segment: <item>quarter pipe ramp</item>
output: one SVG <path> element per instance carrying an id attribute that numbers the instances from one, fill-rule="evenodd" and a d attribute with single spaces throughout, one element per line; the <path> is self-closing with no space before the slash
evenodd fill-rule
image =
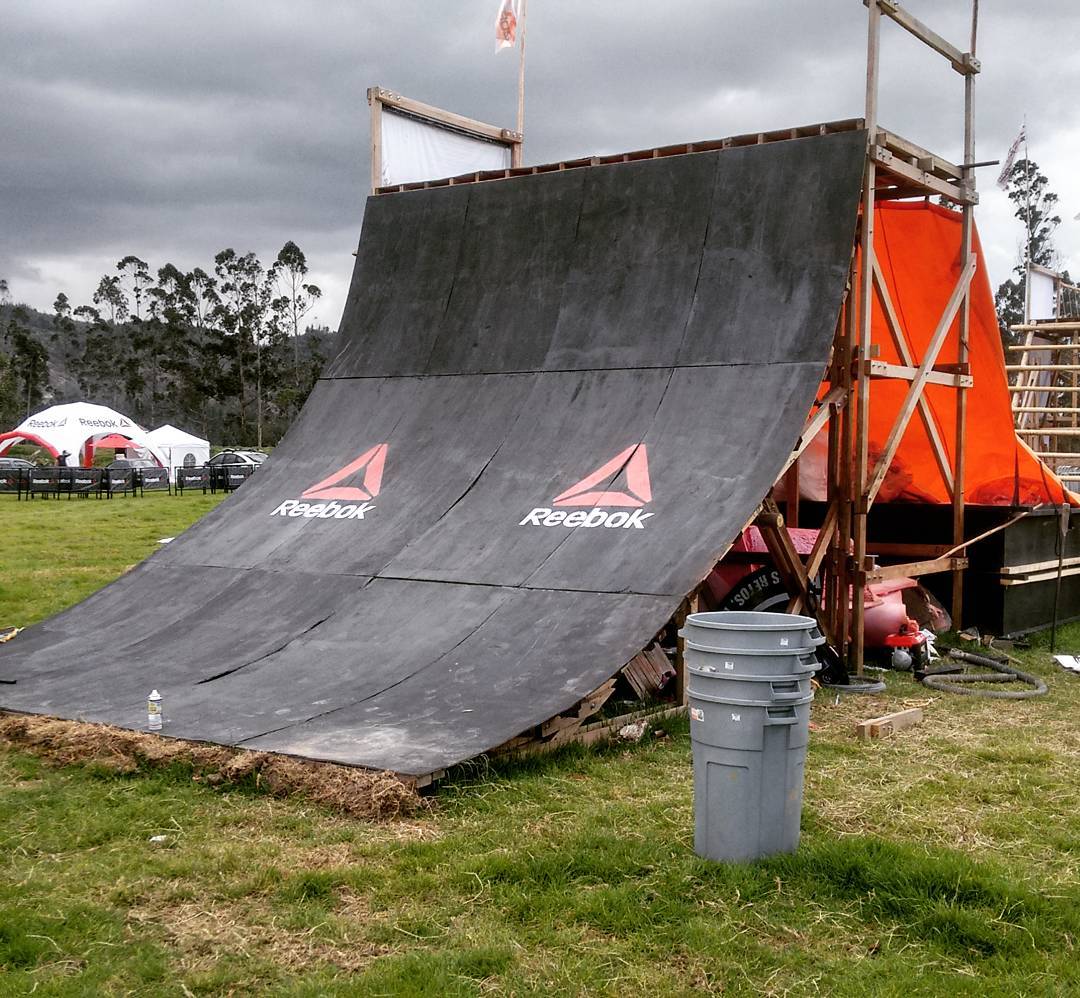
<path id="1" fill-rule="evenodd" d="M 822 377 L 848 271 L 865 148 L 864 132 L 847 133 L 373 197 L 369 202 L 336 354 L 290 432 L 253 480 L 195 526 L 114 584 L 0 647 L 0 707 L 138 728 L 152 686 L 166 696 L 166 734 L 422 775 L 475 756 L 569 707 L 613 674 L 650 640 L 733 539 L 774 479 L 797 438 Z"/>

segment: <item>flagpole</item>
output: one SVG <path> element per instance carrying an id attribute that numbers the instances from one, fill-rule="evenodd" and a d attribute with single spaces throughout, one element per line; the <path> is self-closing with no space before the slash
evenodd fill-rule
<path id="1" fill-rule="evenodd" d="M 1024 313 L 1024 324 L 1030 324 L 1030 275 L 1032 234 L 1031 181 L 1031 163 L 1029 155 L 1025 113 L 1023 125 L 1024 141 L 1025 176 L 1026 225 L 1025 268 L 1024 280 L 1025 288 Z"/>
<path id="2" fill-rule="evenodd" d="M 524 97 L 525 79 L 525 52 L 527 21 L 527 6 L 528 0 L 522 0 L 521 12 L 518 87 L 518 97 L 516 129 L 520 138 L 513 148 L 512 157 L 512 166 L 518 167 L 523 165 L 524 115 L 525 111 Z"/>

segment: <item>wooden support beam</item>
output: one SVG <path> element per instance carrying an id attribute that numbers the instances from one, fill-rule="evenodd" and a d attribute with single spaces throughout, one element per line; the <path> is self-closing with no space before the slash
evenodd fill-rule
<path id="1" fill-rule="evenodd" d="M 938 156 L 912 142 L 884 129 L 878 129 L 877 134 L 877 144 L 885 147 L 895 154 L 919 161 L 917 164 L 924 172 L 928 172 L 958 181 L 963 179 L 963 171 L 961 167 Z"/>
<path id="2" fill-rule="evenodd" d="M 864 0 L 864 4 L 876 3 L 881 12 L 932 49 L 947 59 L 957 73 L 968 76 L 979 73 L 981 68 L 979 61 L 971 54 L 963 52 L 931 29 L 901 6 L 897 0 Z"/>
<path id="3" fill-rule="evenodd" d="M 936 360 L 959 310 L 967 295 L 968 289 L 976 267 L 976 258 L 972 254 L 961 272 L 949 301 L 927 346 L 916 376 L 913 380 L 899 411 L 876 467 L 867 485 L 866 496 L 868 503 L 872 503 L 885 479 L 900 442 L 927 382 L 927 376 Z"/>
<path id="4" fill-rule="evenodd" d="M 1040 351 L 1061 351 L 1074 350 L 1077 344 L 1070 340 L 1062 343 L 1042 344 L 1010 344 L 1005 348 L 1011 352 L 1020 352 L 1022 353 Z"/>
<path id="5" fill-rule="evenodd" d="M 941 179 L 902 160 L 887 148 L 876 145 L 871 148 L 870 155 L 874 162 L 889 174 L 898 176 L 924 194 L 939 194 L 954 203 L 964 205 L 977 203 L 979 197 L 965 186 Z"/>
<path id="6" fill-rule="evenodd" d="M 376 101 L 387 107 L 401 111 L 452 128 L 507 145 L 521 141 L 521 135 L 515 130 L 503 128 L 424 103 L 378 87 L 373 87 L 368 90 L 369 102 Z"/>
<path id="7" fill-rule="evenodd" d="M 968 567 L 968 559 L 959 557 L 945 557 L 931 560 L 886 566 L 866 572 L 866 582 L 871 583 L 907 577 L 916 577 L 950 571 L 962 570 Z"/>
<path id="8" fill-rule="evenodd" d="M 919 375 L 919 368 L 906 365 L 899 365 L 874 359 L 865 362 L 865 370 L 869 377 L 913 381 Z M 958 388 L 969 388 L 973 386 L 973 377 L 969 374 L 930 369 L 926 376 L 926 383 Z"/>
<path id="9" fill-rule="evenodd" d="M 778 481 L 798 459 L 833 415 L 839 413 L 846 403 L 846 390 L 841 386 L 834 386 L 818 403 L 806 422 L 795 447 L 787 459 L 778 476 Z"/>
<path id="10" fill-rule="evenodd" d="M 808 577 L 812 578 L 816 577 L 827 552 L 829 543 L 837 524 L 838 514 L 838 503 L 834 501 L 829 506 L 825 517 L 819 530 L 818 536 L 806 561 L 806 570 Z"/>

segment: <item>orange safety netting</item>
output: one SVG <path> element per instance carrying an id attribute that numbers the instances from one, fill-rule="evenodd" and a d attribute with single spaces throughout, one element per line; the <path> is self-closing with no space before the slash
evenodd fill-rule
<path id="1" fill-rule="evenodd" d="M 967 392 L 965 498 L 969 504 L 1030 506 L 1067 501 L 1080 506 L 1080 498 L 1066 490 L 1059 479 L 1016 435 L 995 307 L 977 232 L 972 242 L 978 265 L 972 280 L 969 334 L 969 361 L 974 387 Z M 960 213 L 926 203 L 883 202 L 875 212 L 875 248 L 881 270 L 915 366 L 919 364 L 956 285 L 960 270 L 962 222 Z M 879 501 L 904 501 L 943 504 L 951 500 L 922 417 L 917 408 L 905 431 L 878 496 Z M 877 378 L 870 386 L 870 471 L 884 448 L 911 382 L 907 381 Z M 931 383 L 924 389 L 932 417 L 952 467 L 955 445 L 956 389 Z M 824 430 L 800 460 L 800 490 L 806 498 L 825 499 L 825 434 Z M 895 364 L 904 363 L 875 290 L 872 317 L 872 341 L 879 348 L 878 359 Z M 959 318 L 955 320 L 935 364 L 945 365 L 957 362 Z"/>

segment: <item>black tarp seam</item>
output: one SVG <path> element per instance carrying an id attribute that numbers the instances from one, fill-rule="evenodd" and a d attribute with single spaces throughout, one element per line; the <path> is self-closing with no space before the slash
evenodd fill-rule
<path id="1" fill-rule="evenodd" d="M 325 616 L 291 637 L 279 646 L 251 660 L 196 682 L 196 686 L 204 685 L 234 674 L 259 663 L 285 650 L 296 641 L 306 636 L 336 615 L 336 611 L 332 611 Z"/>

